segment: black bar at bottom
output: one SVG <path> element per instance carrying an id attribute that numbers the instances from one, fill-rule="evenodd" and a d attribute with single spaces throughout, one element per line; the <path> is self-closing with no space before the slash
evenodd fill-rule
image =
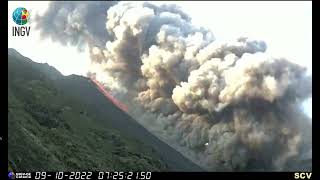
<path id="1" fill-rule="evenodd" d="M 310 179 L 314 179 L 312 173 L 313 172 L 199 172 L 193 173 L 195 172 L 175 173 L 177 172 L 160 173 L 154 172 L 152 175 L 152 179 L 156 180 L 167 179 L 171 178 L 177 180 L 187 178 L 185 179 L 204 180 L 219 180 L 230 179 L 230 178 L 235 180 L 239 179 L 240 180 L 244 179 L 245 180 L 277 180 L 279 179 L 284 180 L 289 179 L 287 180 L 303 179 L 308 180 L 310 177 Z"/>
<path id="2" fill-rule="evenodd" d="M 70 179 L 74 180 L 81 179 L 85 180 L 88 179 L 97 180 L 101 179 L 110 180 L 155 180 L 176 179 L 177 180 L 182 179 L 207 180 L 205 179 L 211 180 L 215 179 L 220 180 L 227 179 L 232 178 L 230 179 L 261 180 L 265 179 L 270 180 L 275 180 L 279 179 L 284 180 L 288 179 L 289 180 L 302 179 L 307 180 L 312 179 L 316 179 L 312 173 L 313 172 L 119 172 L 83 172 L 77 171 L 79 172 L 8 172 L 8 179 L 38 179 L 49 180 Z"/>

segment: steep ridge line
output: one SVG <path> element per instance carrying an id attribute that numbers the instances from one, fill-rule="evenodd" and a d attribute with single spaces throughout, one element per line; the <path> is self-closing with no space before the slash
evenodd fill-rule
<path id="1" fill-rule="evenodd" d="M 96 80 L 92 78 L 89 79 L 96 85 L 96 86 L 99 91 L 109 100 L 115 105 L 119 108 L 125 112 L 128 112 L 128 107 L 122 103 L 118 100 L 105 90 L 103 86 Z"/>

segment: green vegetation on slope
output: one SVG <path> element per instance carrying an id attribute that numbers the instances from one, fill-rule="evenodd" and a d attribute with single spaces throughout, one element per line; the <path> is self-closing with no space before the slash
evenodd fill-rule
<path id="1" fill-rule="evenodd" d="M 52 78 L 64 77 L 48 65 L 38 64 L 33 62 L 21 56 L 13 50 L 9 48 L 8 53 L 8 111 L 8 155 L 9 161 L 8 168 L 17 171 L 61 171 L 84 170 L 120 170 L 127 171 L 131 170 L 136 171 L 160 171 L 167 170 L 167 165 L 155 152 L 151 147 L 119 131 L 111 126 L 106 122 L 99 120 L 92 111 L 87 111 L 88 107 L 80 101 L 73 97 L 67 95 L 54 85 Z"/>

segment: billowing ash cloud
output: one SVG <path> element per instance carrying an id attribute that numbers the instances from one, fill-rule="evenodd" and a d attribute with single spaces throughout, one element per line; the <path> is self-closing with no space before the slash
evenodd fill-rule
<path id="1" fill-rule="evenodd" d="M 300 103 L 306 98 L 312 95 L 311 77 L 306 75 L 306 69 L 285 59 L 269 57 L 264 53 L 267 47 L 265 42 L 244 37 L 237 39 L 232 42 L 222 42 L 216 41 L 212 33 L 207 29 L 193 25 L 189 16 L 176 6 L 172 5 L 155 6 L 150 3 L 141 3 L 121 2 L 107 9 L 106 29 L 96 31 L 88 31 L 92 38 L 99 41 L 99 32 L 105 31 L 109 36 L 104 47 L 98 46 L 90 46 L 92 64 L 90 68 L 90 74 L 94 74 L 98 80 L 103 82 L 130 107 L 129 113 L 148 129 L 160 138 L 206 169 L 212 171 L 241 171 L 266 170 L 270 171 L 289 170 L 311 170 L 312 148 L 311 126 L 306 115 L 299 108 Z M 59 32 L 51 31 L 50 37 L 60 39 Z M 73 12 L 64 16 L 72 17 Z M 88 25 L 84 21 L 83 26 Z"/>
<path id="2" fill-rule="evenodd" d="M 104 46 L 105 43 L 110 37 L 105 30 L 106 13 L 108 8 L 116 4 L 118 2 L 112 1 L 101 2 L 97 1 L 90 2 L 78 1 L 77 2 L 71 1 L 59 2 L 50 2 L 47 10 L 43 16 L 36 16 L 35 20 L 37 24 L 37 28 L 41 30 L 42 37 L 51 37 L 52 40 L 57 41 L 64 44 L 64 45 L 69 44 L 76 45 L 79 49 L 83 49 L 86 44 L 90 41 L 96 45 Z"/>

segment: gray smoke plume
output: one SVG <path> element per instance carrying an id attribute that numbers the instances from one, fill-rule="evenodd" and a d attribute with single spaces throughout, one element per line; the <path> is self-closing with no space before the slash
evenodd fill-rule
<path id="1" fill-rule="evenodd" d="M 211 171 L 254 171 L 311 170 L 312 148 L 311 124 L 307 116 L 298 108 L 302 101 L 312 95 L 311 77 L 306 75 L 306 69 L 285 59 L 270 57 L 264 53 L 267 47 L 264 41 L 241 37 L 231 42 L 222 42 L 216 41 L 213 35 L 208 29 L 194 26 L 191 22 L 191 18 L 178 7 L 173 5 L 156 6 L 149 3 L 120 2 L 108 9 L 106 21 L 106 33 L 110 36 L 105 43 L 105 47 L 97 46 L 90 46 L 92 64 L 90 68 L 90 74 L 94 74 L 99 81 L 101 81 L 129 106 L 130 114 L 150 131 L 185 155 L 194 162 Z M 51 31 L 50 37 L 60 39 L 59 33 Z M 92 38 L 99 38 L 99 33 L 88 31 Z M 66 41 L 73 41 L 74 38 L 66 38 Z M 72 16 L 65 13 L 66 17 Z"/>
<path id="2" fill-rule="evenodd" d="M 69 44 L 77 46 L 81 51 L 89 41 L 97 46 L 104 46 L 106 41 L 111 37 L 105 30 L 105 23 L 107 15 L 106 13 L 109 7 L 113 6 L 118 2 L 114 1 L 107 1 L 103 2 L 95 1 L 91 2 L 75 1 L 67 1 L 59 2 L 50 2 L 47 10 L 43 16 L 36 15 L 35 20 L 37 24 L 36 28 L 40 29 L 41 35 L 43 37 L 51 37 L 52 41 L 57 41 L 65 45 Z"/>

